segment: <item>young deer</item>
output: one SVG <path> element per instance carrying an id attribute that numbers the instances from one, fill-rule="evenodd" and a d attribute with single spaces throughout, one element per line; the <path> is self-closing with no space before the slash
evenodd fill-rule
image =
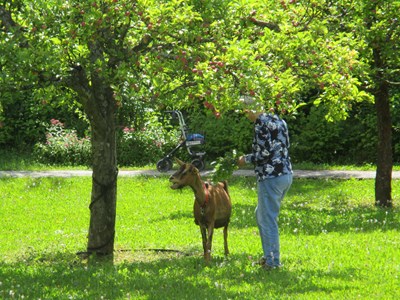
<path id="1" fill-rule="evenodd" d="M 194 209 L 194 213 L 195 223 L 200 226 L 201 233 L 204 252 L 204 257 L 207 263 L 211 258 L 211 254 L 212 240 L 214 228 L 224 227 L 223 231 L 224 235 L 224 245 L 225 255 L 229 254 L 227 239 L 228 229 L 231 213 L 231 202 L 226 181 L 219 182 L 215 185 L 212 185 L 207 182 L 203 182 L 197 168 L 191 164 L 185 163 L 177 159 L 176 160 L 181 167 L 168 179 L 172 184 L 171 189 L 180 189 L 186 186 L 190 186 L 195 194 Z"/>

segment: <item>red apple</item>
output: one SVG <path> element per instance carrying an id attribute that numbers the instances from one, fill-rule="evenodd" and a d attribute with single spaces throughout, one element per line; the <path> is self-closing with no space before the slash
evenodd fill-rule
<path id="1" fill-rule="evenodd" d="M 207 101 L 204 101 L 203 104 L 207 109 L 210 109 L 212 106 L 212 104 Z"/>

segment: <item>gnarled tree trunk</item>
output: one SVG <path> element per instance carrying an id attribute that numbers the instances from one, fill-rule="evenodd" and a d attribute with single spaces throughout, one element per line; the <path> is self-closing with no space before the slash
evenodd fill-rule
<path id="1" fill-rule="evenodd" d="M 378 70 L 376 78 L 375 78 L 377 85 L 375 93 L 375 104 L 377 116 L 378 137 L 377 158 L 377 166 L 375 184 L 375 202 L 377 206 L 386 207 L 392 207 L 392 189 L 391 185 L 392 179 L 393 157 L 392 140 L 392 125 L 390 109 L 389 85 L 379 70 L 383 70 L 384 64 L 381 58 L 381 54 L 379 49 L 375 48 L 373 52 L 374 56 L 374 67 Z"/>
<path id="2" fill-rule="evenodd" d="M 92 189 L 91 202 L 89 206 L 90 210 L 90 222 L 88 236 L 87 252 L 105 255 L 112 254 L 114 249 L 116 209 L 117 171 L 116 146 L 116 105 L 113 96 L 113 90 L 105 81 L 98 77 L 91 75 L 90 82 L 84 69 L 78 66 L 73 69 L 69 82 L 69 86 L 76 91 L 87 115 L 90 120 L 92 133 L 92 152 L 93 158 L 92 167 L 93 171 L 92 180 Z"/>
<path id="3" fill-rule="evenodd" d="M 104 87 L 100 85 L 97 89 L 93 89 L 95 96 L 89 104 L 92 133 L 93 173 L 91 202 L 89 207 L 90 209 L 90 223 L 89 227 L 87 252 L 105 255 L 113 253 L 114 247 L 116 208 L 117 174 L 118 176 L 116 153 L 115 105 L 113 97 L 113 93 L 111 87 Z"/>

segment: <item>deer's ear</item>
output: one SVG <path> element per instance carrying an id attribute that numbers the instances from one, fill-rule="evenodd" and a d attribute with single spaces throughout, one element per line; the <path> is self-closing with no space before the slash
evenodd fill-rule
<path id="1" fill-rule="evenodd" d="M 175 161 L 181 166 L 185 164 L 184 162 L 175 157 Z"/>
<path id="2" fill-rule="evenodd" d="M 190 170 L 192 174 L 196 175 L 200 172 L 198 170 L 194 165 L 190 164 Z"/>

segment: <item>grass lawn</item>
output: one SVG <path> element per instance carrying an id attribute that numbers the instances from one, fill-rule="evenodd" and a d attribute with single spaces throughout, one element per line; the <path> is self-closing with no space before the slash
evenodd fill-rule
<path id="1" fill-rule="evenodd" d="M 86 170 L 91 169 L 87 166 L 53 165 L 48 165 L 41 163 L 36 160 L 31 152 L 20 152 L 13 150 L 0 149 L 0 170 L 29 171 L 54 170 Z M 339 165 L 325 164 L 303 163 L 294 163 L 293 166 L 294 170 L 354 170 L 367 171 L 376 170 L 376 166 L 372 164 L 356 165 Z M 139 167 L 119 166 L 120 171 L 121 170 L 156 169 L 155 164 L 151 165 Z M 392 167 L 394 171 L 400 171 L 400 164 L 396 164 Z M 212 170 L 211 161 L 206 161 L 206 168 Z M 249 170 L 253 168 L 248 165 Z"/>
<path id="2" fill-rule="evenodd" d="M 269 272 L 261 270 L 255 263 L 262 254 L 254 213 L 256 198 L 254 178 L 235 178 L 230 181 L 230 190 L 233 203 L 233 213 L 228 239 L 231 255 L 224 259 L 222 229 L 217 229 L 214 235 L 212 263 L 208 267 L 203 263 L 200 233 L 192 218 L 193 193 L 188 188 L 181 192 L 170 190 L 167 177 L 155 178 L 147 177 L 119 178 L 115 253 L 113 262 L 89 261 L 80 258 L 76 252 L 85 250 L 88 225 L 91 178 L 0 178 L 0 299 L 271 299 L 400 299 L 400 237 L 399 233 L 400 221 L 399 208 L 384 210 L 374 207 L 374 180 L 324 180 L 296 179 L 283 205 L 280 219 L 282 259 L 284 266 L 283 270 Z M 399 203 L 400 181 L 392 181 L 395 207 Z M 167 249 L 172 251 L 157 252 L 153 249 Z"/>

